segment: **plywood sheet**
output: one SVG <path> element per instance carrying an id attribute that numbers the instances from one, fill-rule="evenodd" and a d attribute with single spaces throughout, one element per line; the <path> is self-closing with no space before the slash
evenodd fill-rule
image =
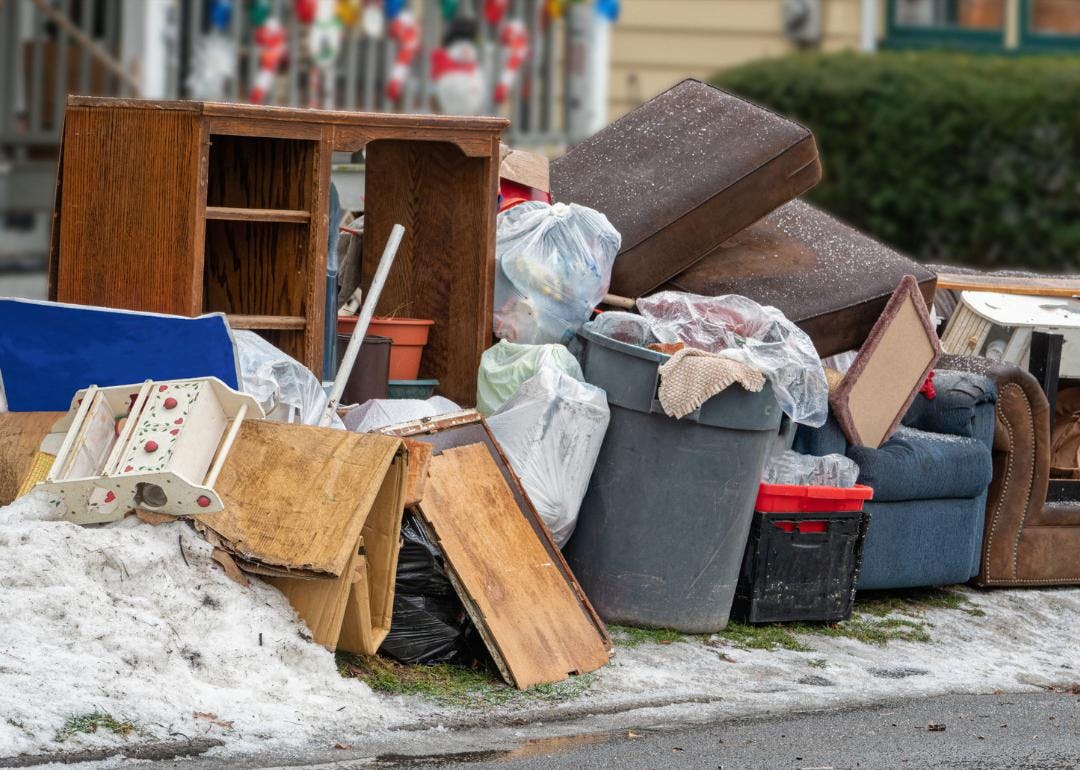
<path id="1" fill-rule="evenodd" d="M 215 486 L 224 504 L 223 512 L 197 517 L 199 524 L 214 531 L 225 548 L 247 562 L 314 575 L 341 576 L 386 483 L 391 485 L 398 517 L 404 492 L 405 461 L 402 441 L 390 437 L 266 421 L 244 421 Z"/>
<path id="2" fill-rule="evenodd" d="M 606 663 L 609 657 L 605 639 L 529 523 L 486 445 L 479 443 L 444 450 L 432 459 L 431 474 L 420 510 L 424 520 L 444 554 L 453 579 L 472 618 L 507 680 L 519 688 L 566 679 L 568 675 L 592 671 Z"/>
<path id="3" fill-rule="evenodd" d="M 876 448 L 886 441 L 896 428 L 941 353 L 941 347 L 914 277 L 906 276 L 893 294 L 882 315 L 837 390 L 830 395 L 830 405 L 848 440 L 854 444 Z"/>
<path id="4" fill-rule="evenodd" d="M 0 506 L 6 505 L 16 498 L 21 485 L 33 466 L 41 442 L 60 418 L 64 416 L 65 412 L 2 412 L 0 416 Z"/>

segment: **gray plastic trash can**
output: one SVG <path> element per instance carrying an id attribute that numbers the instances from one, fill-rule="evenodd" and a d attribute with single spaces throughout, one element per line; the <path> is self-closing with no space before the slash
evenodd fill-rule
<path id="1" fill-rule="evenodd" d="M 666 627 L 689 633 L 712 633 L 726 626 L 745 548 L 762 471 L 778 431 L 782 413 L 769 384 L 759 393 L 749 393 L 736 384 L 710 399 L 697 411 L 679 420 L 666 416 L 657 400 L 658 368 L 668 356 L 595 334 L 587 323 L 580 333 L 584 339 L 583 368 L 586 381 L 606 390 L 612 416 L 572 538 L 564 549 L 568 561 L 596 610 L 607 622 L 649 627 Z"/>

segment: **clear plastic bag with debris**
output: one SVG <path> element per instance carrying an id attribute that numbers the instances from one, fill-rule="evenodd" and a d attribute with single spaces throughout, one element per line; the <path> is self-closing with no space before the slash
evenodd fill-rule
<path id="1" fill-rule="evenodd" d="M 759 304 L 739 295 L 704 296 L 672 291 L 665 291 L 637 300 L 637 307 L 648 322 L 653 333 L 661 343 L 682 343 L 689 347 L 734 358 L 758 369 L 766 375 L 783 410 L 793 421 L 813 427 L 823 426 L 828 414 L 828 388 L 821 362 L 810 338 L 776 308 Z"/>
<path id="2" fill-rule="evenodd" d="M 548 362 L 542 365 L 534 376 L 524 382 L 513 397 L 488 419 L 488 424 L 533 503 L 560 548 L 568 541 L 575 528 L 580 506 L 585 494 L 609 423 L 610 415 L 605 392 L 595 386 L 579 381 Z"/>
<path id="3" fill-rule="evenodd" d="M 857 481 L 860 467 L 853 461 L 842 454 L 832 454 L 821 456 L 806 455 L 788 450 L 773 456 L 765 470 L 763 479 L 764 483 L 775 484 L 845 488 L 853 487 Z"/>
<path id="4" fill-rule="evenodd" d="M 434 396 L 428 399 L 371 399 L 344 412 L 344 424 L 347 429 L 354 432 L 373 432 L 390 426 L 458 411 L 462 408 L 454 402 L 441 396 Z"/>
<path id="5" fill-rule="evenodd" d="M 252 331 L 233 330 L 240 370 L 240 390 L 257 398 L 268 420 L 318 426 L 329 399 L 320 382 L 308 368 Z M 329 427 L 344 429 L 343 423 L 335 413 Z"/>
<path id="6" fill-rule="evenodd" d="M 497 221 L 497 264 L 495 286 L 494 332 L 498 337 L 514 342 L 533 344 L 569 342 L 608 290 L 612 266 L 621 244 L 621 236 L 602 213 L 581 205 L 530 201 L 519 204 L 500 214 Z"/>
<path id="7" fill-rule="evenodd" d="M 592 331 L 618 341 L 637 346 L 644 347 L 657 341 L 651 330 L 649 323 L 643 316 L 625 311 L 606 311 L 596 316 L 591 325 Z"/>
<path id="8" fill-rule="evenodd" d="M 578 380 L 584 380 L 580 364 L 565 346 L 556 344 L 536 345 L 517 344 L 503 340 L 482 353 L 477 382 L 477 410 L 485 416 L 490 416 L 515 394 L 524 382 L 535 375 L 546 362 Z"/>

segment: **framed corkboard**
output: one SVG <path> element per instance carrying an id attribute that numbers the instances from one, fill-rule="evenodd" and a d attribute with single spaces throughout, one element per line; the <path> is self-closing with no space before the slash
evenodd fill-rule
<path id="1" fill-rule="evenodd" d="M 830 396 L 832 411 L 849 441 L 853 444 L 876 448 L 886 441 L 894 432 L 941 353 L 940 343 L 931 322 L 927 308 L 913 276 L 905 276 L 892 295 L 883 312 L 838 388 Z"/>

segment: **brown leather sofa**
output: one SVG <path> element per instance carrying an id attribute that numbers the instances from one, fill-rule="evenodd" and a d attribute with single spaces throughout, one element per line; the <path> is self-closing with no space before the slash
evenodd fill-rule
<path id="1" fill-rule="evenodd" d="M 984 374 L 995 381 L 999 390 L 993 448 L 993 479 L 988 493 L 985 530 L 980 570 L 974 582 L 985 587 L 1011 587 L 1080 584 L 1080 482 L 1076 482 L 1076 495 L 1060 491 L 1069 484 L 1054 483 L 1052 491 L 1051 501 L 1046 500 L 1050 483 L 1050 406 L 1036 378 L 1017 366 L 978 358 L 969 358 L 946 355 L 937 363 L 937 368 L 968 371 Z"/>

